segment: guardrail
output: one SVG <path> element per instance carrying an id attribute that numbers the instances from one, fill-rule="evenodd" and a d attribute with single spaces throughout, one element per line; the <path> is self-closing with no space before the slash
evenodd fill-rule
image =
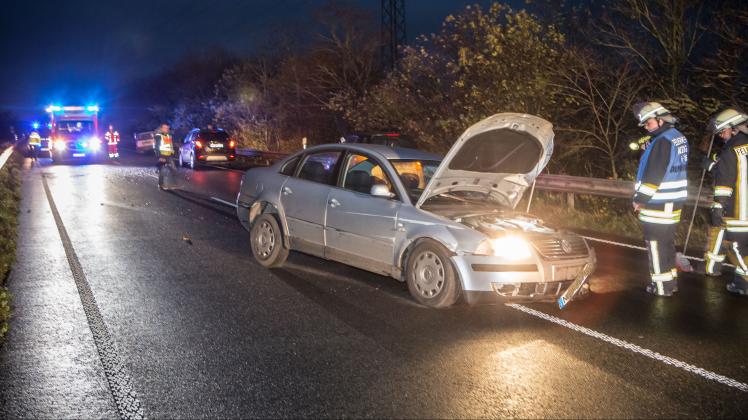
<path id="1" fill-rule="evenodd" d="M 13 152 L 14 148 L 13 146 L 9 146 L 4 150 L 2 154 L 0 154 L 0 170 L 3 170 L 2 169 L 9 158 Z"/>
<path id="2" fill-rule="evenodd" d="M 581 194 L 604 196 L 614 198 L 632 198 L 634 191 L 634 182 L 622 180 L 614 180 L 582 177 L 565 175 L 558 175 L 542 174 L 537 178 L 535 188 L 546 191 L 567 193 L 572 195 L 566 200 L 572 208 L 573 206 L 573 194 Z M 706 188 L 701 190 L 701 196 L 698 203 L 698 207 L 710 207 L 713 200 L 710 190 Z M 688 200 L 692 202 L 696 199 L 698 192 L 698 185 L 691 185 L 688 190 Z"/>
<path id="3" fill-rule="evenodd" d="M 248 148 L 237 148 L 236 151 L 237 155 L 245 157 L 270 161 L 279 160 L 289 155 L 287 153 L 279 152 L 264 151 Z"/>
<path id="4" fill-rule="evenodd" d="M 541 174 L 536 180 L 535 188 L 540 190 L 567 194 L 567 206 L 574 208 L 574 196 L 580 194 L 602 196 L 614 198 L 632 198 L 634 191 L 634 181 L 615 180 L 562 175 Z M 269 162 L 287 157 L 287 153 L 262 151 L 248 148 L 236 149 L 238 155 L 250 158 L 265 160 Z M 698 207 L 711 207 L 712 197 L 704 188 L 698 203 Z M 689 200 L 694 201 L 698 193 L 698 185 L 689 187 Z"/>

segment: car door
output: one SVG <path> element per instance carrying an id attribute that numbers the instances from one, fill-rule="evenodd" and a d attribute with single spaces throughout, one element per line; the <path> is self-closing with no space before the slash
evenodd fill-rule
<path id="1" fill-rule="evenodd" d="M 289 177 L 281 189 L 280 201 L 284 212 L 292 248 L 304 252 L 319 256 L 324 256 L 324 222 L 327 206 L 327 200 L 329 193 L 337 179 L 337 169 L 342 154 L 342 150 L 326 150 L 307 154 L 300 166 L 295 177 Z"/>
<path id="2" fill-rule="evenodd" d="M 379 162 L 373 158 L 360 153 L 349 153 L 344 160 L 338 188 L 331 188 L 327 202 L 327 216 L 325 226 L 325 234 L 326 240 L 325 257 L 367 270 L 385 274 L 391 274 L 394 260 L 394 246 L 397 233 L 397 217 L 402 203 L 394 194 L 395 189 L 390 177 Z M 371 188 L 376 184 L 383 184 L 389 188 L 391 197 L 371 196 Z"/>

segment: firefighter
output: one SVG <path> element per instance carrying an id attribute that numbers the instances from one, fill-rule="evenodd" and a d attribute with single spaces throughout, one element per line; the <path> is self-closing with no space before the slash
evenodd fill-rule
<path id="1" fill-rule="evenodd" d="M 118 148 L 118 144 L 120 139 L 119 133 L 114 129 L 113 125 L 109 124 L 108 130 L 105 134 L 105 140 L 107 141 L 108 149 L 108 155 L 110 159 L 119 158 Z"/>
<path id="2" fill-rule="evenodd" d="M 158 166 L 158 185 L 159 189 L 166 190 L 172 189 L 176 179 L 176 168 L 173 160 L 174 152 L 174 147 L 170 130 L 169 124 L 163 123 L 154 131 L 155 145 L 155 150 L 156 154 L 159 159 Z M 164 180 L 165 176 L 165 171 L 168 169 L 171 181 L 168 186 L 165 186 Z"/>
<path id="3" fill-rule="evenodd" d="M 728 242 L 727 255 L 736 268 L 734 279 L 725 286 L 729 292 L 742 295 L 748 294 L 748 265 L 744 255 L 748 249 L 748 185 L 746 181 L 748 174 L 748 115 L 731 107 L 719 113 L 711 119 L 708 128 L 725 142 L 714 169 L 714 202 L 711 209 L 711 225 L 707 255 L 713 265 L 724 260 L 724 255 L 718 253 L 724 240 Z"/>
<path id="4" fill-rule="evenodd" d="M 633 206 L 642 225 L 649 258 L 650 283 L 646 287 L 646 292 L 659 296 L 672 296 L 678 289 L 677 281 L 676 254 L 674 241 L 675 231 L 680 220 L 682 207 L 687 197 L 687 165 L 689 148 L 687 138 L 673 126 L 678 120 L 665 108 L 654 101 L 635 104 L 634 112 L 640 126 L 645 128 L 651 138 L 642 155 L 637 173 Z"/>
<path id="5" fill-rule="evenodd" d="M 37 131 L 32 131 L 29 136 L 28 145 L 30 153 L 30 156 L 34 161 L 38 160 L 38 153 L 41 146 L 41 137 Z"/>

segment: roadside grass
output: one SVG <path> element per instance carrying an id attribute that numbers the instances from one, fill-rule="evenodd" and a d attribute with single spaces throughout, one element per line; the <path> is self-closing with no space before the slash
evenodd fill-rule
<path id="1" fill-rule="evenodd" d="M 5 282 L 9 274 L 15 258 L 19 205 L 21 196 L 20 190 L 21 184 L 21 175 L 20 168 L 22 156 L 16 152 L 11 157 L 0 172 L 0 344 L 9 328 L 9 322 L 11 315 L 11 294 L 5 286 Z"/>
<path id="2" fill-rule="evenodd" d="M 569 209 L 565 201 L 565 194 L 536 191 L 530 209 L 530 213 L 540 218 L 550 225 L 558 228 L 583 230 L 613 235 L 629 239 L 634 243 L 643 241 L 643 235 L 640 223 L 631 209 L 631 200 L 593 196 L 575 196 L 575 209 Z M 705 249 L 707 230 L 707 215 L 705 209 L 700 209 L 697 213 L 689 240 L 689 255 L 700 256 L 701 250 Z M 676 249 L 681 252 L 685 240 L 692 212 L 692 207 L 685 207 L 682 213 L 682 218 L 676 234 Z M 517 210 L 525 210 L 527 205 L 527 198 L 517 206 Z"/>

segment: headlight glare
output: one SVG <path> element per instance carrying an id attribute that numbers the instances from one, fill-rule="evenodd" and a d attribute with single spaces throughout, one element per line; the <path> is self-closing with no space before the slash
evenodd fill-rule
<path id="1" fill-rule="evenodd" d="M 516 236 L 509 235 L 493 239 L 491 243 L 493 251 L 493 255 L 511 260 L 517 260 L 526 259 L 532 256 L 530 245 L 523 239 Z"/>
<path id="2" fill-rule="evenodd" d="M 61 151 L 66 149 L 66 142 L 63 140 L 58 140 L 60 139 L 53 141 L 53 148 L 58 151 Z"/>

